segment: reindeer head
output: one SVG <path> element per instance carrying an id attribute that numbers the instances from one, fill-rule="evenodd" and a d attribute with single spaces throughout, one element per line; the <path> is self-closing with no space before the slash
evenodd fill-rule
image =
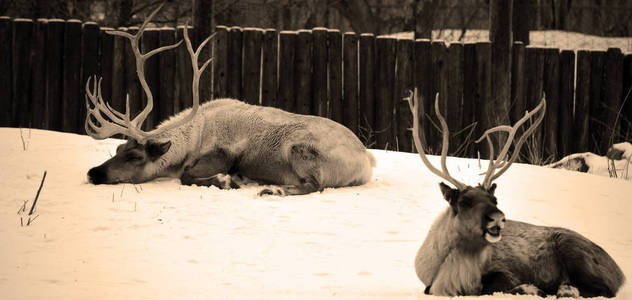
<path id="1" fill-rule="evenodd" d="M 104 139 L 117 134 L 123 134 L 129 138 L 128 142 L 118 147 L 116 155 L 101 165 L 91 169 L 88 173 L 88 180 L 95 184 L 109 184 L 130 182 L 138 183 L 147 181 L 157 177 L 156 171 L 159 167 L 158 161 L 160 157 L 167 153 L 171 147 L 171 143 L 168 139 L 170 130 L 181 126 L 192 120 L 198 111 L 199 103 L 199 83 L 201 75 L 212 60 L 208 59 L 200 68 L 198 62 L 198 57 L 203 47 L 212 39 L 213 35 L 208 37 L 193 51 L 187 28 L 189 26 L 184 26 L 184 40 L 192 61 L 193 75 L 192 85 L 193 105 L 188 115 L 177 118 L 149 132 L 142 131 L 141 126 L 153 108 L 153 97 L 144 75 L 144 65 L 146 60 L 157 53 L 174 48 L 180 45 L 182 41 L 172 45 L 161 47 L 142 54 L 139 49 L 139 40 L 148 23 L 155 14 L 162 8 L 161 4 L 144 22 L 135 35 L 120 31 L 106 31 L 106 33 L 127 38 L 130 42 L 136 61 L 137 76 L 147 98 L 147 105 L 134 119 L 130 118 L 129 94 L 126 98 L 126 108 L 125 113 L 118 112 L 103 100 L 101 90 L 101 79 L 97 80 L 95 75 L 91 89 L 90 78 L 86 84 L 86 99 L 87 113 L 85 121 L 85 127 L 86 133 L 95 139 Z M 164 161 L 160 166 L 164 167 Z"/>
<path id="2" fill-rule="evenodd" d="M 449 203 L 457 232 L 462 239 L 466 243 L 465 247 L 475 247 L 485 242 L 494 243 L 501 240 L 501 231 L 504 227 L 505 219 L 504 213 L 497 208 L 497 200 L 494 194 L 497 184 L 491 183 L 506 171 L 517 157 L 527 137 L 531 135 L 542 121 L 544 117 L 546 102 L 544 96 L 541 102 L 532 112 L 528 112 L 512 127 L 504 125 L 488 129 L 477 142 L 481 141 L 486 138 L 490 147 L 490 158 L 487 172 L 482 183 L 475 187 L 466 185 L 453 178 L 448 171 L 446 164 L 446 158 L 449 146 L 449 130 L 446 122 L 439 109 L 439 94 L 436 95 L 434 106 L 436 114 L 441 124 L 442 132 L 441 171 L 434 167 L 426 157 L 419 135 L 418 100 L 417 88 L 407 99 L 413 115 L 413 137 L 416 147 L 423 162 L 430 171 L 457 187 L 453 188 L 442 182 L 439 185 L 443 196 Z M 489 134 L 500 131 L 509 133 L 507 141 L 498 156 L 494 159 L 494 150 Z M 508 152 L 514 140 L 517 129 L 539 111 L 542 112 L 514 145 L 513 154 L 508 159 Z"/>
<path id="3" fill-rule="evenodd" d="M 95 184 L 137 183 L 145 182 L 154 178 L 150 165 L 156 163 L 157 160 L 168 151 L 171 146 L 171 141 L 161 143 L 152 141 L 148 141 L 144 144 L 139 144 L 135 139 L 131 139 L 126 143 L 117 146 L 116 155 L 100 165 L 89 170 L 88 175 L 89 182 Z"/>

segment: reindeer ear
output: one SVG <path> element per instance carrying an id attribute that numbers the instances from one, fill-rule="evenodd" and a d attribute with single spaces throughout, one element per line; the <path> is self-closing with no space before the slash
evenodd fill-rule
<path id="1" fill-rule="evenodd" d="M 488 188 L 488 192 L 492 195 L 494 195 L 495 190 L 497 186 L 496 183 L 493 183 L 489 189 Z"/>
<path id="2" fill-rule="evenodd" d="M 170 148 L 172 142 L 168 141 L 163 143 L 159 143 L 148 141 L 145 147 L 146 147 L 146 151 L 149 157 L 152 161 L 155 160 L 166 153 Z"/>
<path id="3" fill-rule="evenodd" d="M 445 200 L 446 200 L 452 204 L 453 202 L 457 200 L 459 191 L 457 189 L 453 189 L 447 185 L 442 182 L 439 185 Z"/>

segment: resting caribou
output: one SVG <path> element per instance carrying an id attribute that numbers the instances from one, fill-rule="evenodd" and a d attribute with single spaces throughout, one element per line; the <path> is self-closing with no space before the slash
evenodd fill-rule
<path id="1" fill-rule="evenodd" d="M 102 99 L 101 80 L 86 83 L 87 115 L 85 121 L 85 130 L 94 139 L 104 139 L 120 133 L 130 139 L 116 149 L 116 155 L 102 164 L 89 170 L 87 179 L 94 184 L 138 183 L 146 182 L 159 177 L 171 177 L 180 178 L 182 184 L 213 185 L 223 188 L 238 188 L 241 176 L 272 186 L 262 189 L 260 194 L 292 195 L 311 193 L 329 187 L 339 187 L 363 184 L 370 180 L 376 162 L 373 156 L 350 130 L 338 123 L 322 117 L 294 114 L 274 108 L 251 105 L 232 99 L 218 99 L 199 105 L 199 92 L 200 76 L 211 61 L 207 60 L 199 68 L 198 59 L 199 53 L 212 37 L 205 39 L 194 52 L 185 25 L 184 40 L 192 61 L 193 73 L 192 93 L 193 97 L 192 107 L 166 120 L 155 129 L 147 132 L 141 130 L 141 126 L 153 107 L 153 98 L 144 76 L 144 61 L 157 53 L 177 47 L 182 42 L 158 48 L 143 54 L 139 51 L 138 42 L 145 28 L 160 6 L 144 22 L 135 35 L 118 31 L 106 32 L 129 39 L 136 59 L 137 75 L 147 97 L 147 105 L 135 118 L 130 119 L 128 95 L 125 113 L 118 112 Z"/>
<path id="2" fill-rule="evenodd" d="M 490 146 L 490 161 L 482 184 L 475 187 L 466 185 L 453 178 L 446 167 L 449 133 L 446 122 L 439 110 L 438 93 L 434 105 L 442 130 L 441 172 L 427 160 L 419 138 L 418 99 L 416 90 L 408 99 L 413 116 L 413 138 L 424 165 L 435 174 L 452 184 L 455 189 L 442 182 L 438 185 L 449 207 L 439 215 L 432 225 L 415 258 L 414 264 L 417 275 L 426 287 L 425 292 L 434 295 L 478 295 L 499 292 L 540 295 L 555 295 L 559 297 L 592 297 L 597 296 L 614 297 L 625 279 L 621 270 L 612 258 L 602 248 L 576 232 L 563 228 L 539 226 L 512 220 L 506 220 L 503 212 L 497 208 L 497 198 L 493 195 L 497 185 L 492 182 L 504 173 L 516 158 L 527 137 L 533 133 L 544 117 L 546 102 L 543 96 L 541 103 L 531 112 L 527 112 L 514 126 L 500 126 L 488 129 L 478 141 L 486 138 Z M 508 132 L 507 141 L 495 159 L 489 135 L 495 132 Z M 514 145 L 513 155 L 507 155 L 519 127 L 540 112 L 537 118 Z"/>

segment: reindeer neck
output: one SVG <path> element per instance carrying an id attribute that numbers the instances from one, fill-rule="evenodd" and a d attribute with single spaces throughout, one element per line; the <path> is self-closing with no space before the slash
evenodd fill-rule
<path id="1" fill-rule="evenodd" d="M 464 265 L 469 265 L 472 269 L 476 266 L 483 267 L 484 263 L 488 256 L 488 246 L 482 247 L 463 247 L 469 243 L 460 236 L 459 237 L 456 217 L 452 209 L 448 207 L 436 219 L 430 229 L 416 257 L 415 263 L 417 274 L 424 284 L 428 285 L 433 284 L 440 270 L 446 268 L 451 268 L 456 261 L 460 261 Z M 469 272 L 473 274 L 478 272 Z"/>

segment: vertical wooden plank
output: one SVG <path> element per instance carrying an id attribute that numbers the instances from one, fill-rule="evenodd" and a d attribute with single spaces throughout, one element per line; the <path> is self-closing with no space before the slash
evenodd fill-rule
<path id="1" fill-rule="evenodd" d="M 123 77 L 120 73 L 115 75 L 113 73 L 115 66 L 115 59 L 114 61 L 115 53 L 114 36 L 104 32 L 107 31 L 112 30 L 112 28 L 106 27 L 101 27 L 99 33 L 99 45 L 100 45 L 98 69 L 96 75 L 100 75 L 102 79 L 102 94 L 104 99 L 108 99 L 108 100 L 112 106 L 114 101 L 112 94 L 112 87 L 113 77 Z M 120 45 L 117 49 L 118 57 L 116 61 L 117 66 L 115 67 L 120 69 L 122 67 L 121 48 Z M 82 84 L 85 86 L 86 83 L 90 74 L 85 74 Z"/>
<path id="2" fill-rule="evenodd" d="M 604 155 L 607 153 L 601 151 L 600 145 L 602 138 L 607 130 L 603 121 L 606 119 L 606 114 L 604 111 L 604 80 L 603 82 L 606 51 L 593 51 L 591 56 L 590 93 L 590 124 L 589 151 L 600 155 Z"/>
<path id="3" fill-rule="evenodd" d="M 605 154 L 612 145 L 622 141 L 619 135 L 621 122 L 619 114 L 621 108 L 622 98 L 623 62 L 623 54 L 619 48 L 609 48 L 606 53 L 604 75 L 604 87 L 605 91 L 603 104 L 606 118 L 602 121 L 606 122 L 605 134 L 602 138 L 600 144 L 600 151 Z"/>
<path id="4" fill-rule="evenodd" d="M 279 107 L 277 95 L 278 77 L 278 68 L 277 64 L 278 60 L 278 35 L 276 29 L 266 29 L 263 36 L 262 57 L 262 85 L 261 96 L 262 105 L 275 107 Z M 232 68 L 231 72 L 235 70 Z"/>
<path id="5" fill-rule="evenodd" d="M 499 0 L 491 0 L 489 7 L 490 15 L 491 66 L 492 70 L 491 75 L 491 95 L 490 100 L 485 107 L 485 113 L 488 115 L 493 113 L 495 117 L 490 124 L 492 126 L 504 125 L 509 123 L 511 87 L 512 29 L 512 17 L 513 1 Z M 495 135 L 492 140 L 495 144 L 496 150 L 505 145 L 506 135 Z"/>
<path id="6" fill-rule="evenodd" d="M 62 75 L 64 31 L 65 21 L 58 19 L 49 19 L 46 41 L 46 104 L 49 109 L 48 118 L 46 122 L 49 126 L 49 129 L 60 131 L 62 130 L 62 80 L 60 80 Z"/>
<path id="7" fill-rule="evenodd" d="M 31 127 L 31 110 L 30 87 L 30 73 L 31 67 L 30 52 L 33 24 L 33 20 L 17 18 L 13 20 L 13 42 L 14 48 L 12 61 L 14 62 L 13 67 L 13 104 L 12 108 L 13 118 L 13 126 L 18 127 Z"/>
<path id="8" fill-rule="evenodd" d="M 192 106 L 192 78 L 193 74 L 190 55 L 183 43 L 176 50 L 176 93 L 177 103 L 174 104 L 174 113 L 187 109 Z M 176 40 L 182 40 L 184 37 L 184 26 L 178 26 L 176 34 L 177 34 Z M 188 26 L 187 31 L 189 36 L 192 36 L 193 27 Z M 209 70 L 205 71 L 209 73 Z"/>
<path id="9" fill-rule="evenodd" d="M 127 90 L 128 78 L 128 72 L 131 72 L 131 76 L 135 76 L 135 66 L 133 65 L 134 69 L 128 71 L 128 62 L 130 59 L 127 55 L 132 55 L 130 51 L 128 54 L 129 41 L 124 37 L 112 35 L 107 33 L 108 30 L 101 29 L 104 31 L 103 37 L 107 37 L 104 41 L 111 38 L 113 50 L 112 57 L 112 65 L 108 67 L 108 65 L 102 65 L 103 83 L 105 87 L 110 86 L 110 90 L 111 96 L 109 100 L 113 108 L 119 111 L 125 111 L 125 105 L 126 97 L 128 94 Z M 127 31 L 127 27 L 121 27 L 117 30 Z M 139 101 L 136 99 L 130 99 L 130 101 Z M 109 73 L 112 76 L 105 76 Z M 134 103 L 130 103 L 130 105 L 135 105 Z"/>
<path id="10" fill-rule="evenodd" d="M 12 126 L 13 122 L 12 117 L 12 88 L 13 84 L 12 77 L 12 69 L 13 23 L 9 17 L 2 16 L 0 19 L 0 70 L 5 70 L 0 73 L 0 127 L 5 127 Z"/>
<path id="11" fill-rule="evenodd" d="M 464 51 L 463 86 L 462 122 L 463 126 L 471 126 L 467 133 L 467 134 L 471 134 L 472 141 L 480 137 L 476 135 L 477 131 L 480 126 L 477 122 L 476 111 L 476 96 L 477 92 L 476 69 L 476 58 L 475 43 L 466 43 L 464 46 Z M 473 143 L 469 143 L 464 151 L 464 156 L 473 158 L 477 156 L 478 146 Z"/>
<path id="12" fill-rule="evenodd" d="M 30 55 L 31 57 L 30 93 L 32 109 L 31 122 L 33 128 L 46 128 L 46 119 L 47 109 L 45 99 L 45 94 L 46 88 L 45 84 L 46 76 L 45 47 L 47 26 L 48 20 L 44 19 L 38 19 L 33 28 L 31 51 Z"/>
<path id="13" fill-rule="evenodd" d="M 62 130 L 65 132 L 73 132 L 78 133 L 79 116 L 80 110 L 79 106 L 84 103 L 79 90 L 80 86 L 79 82 L 81 69 L 81 22 L 75 19 L 71 19 L 66 22 L 64 33 L 63 79 L 62 112 L 63 125 Z"/>
<path id="14" fill-rule="evenodd" d="M 243 66 L 243 95 L 245 103 L 254 104 L 260 104 L 260 82 L 261 60 L 261 50 L 263 33 L 260 29 L 252 28 L 244 28 L 243 33 L 243 51 L 244 55 Z"/>
<path id="15" fill-rule="evenodd" d="M 295 58 L 297 33 L 292 31 L 281 31 L 279 37 L 279 85 L 278 92 L 280 108 L 290 112 L 296 112 L 296 100 L 294 94 L 294 79 L 295 68 L 294 64 Z"/>
<path id="16" fill-rule="evenodd" d="M 400 39 L 396 41 L 396 73 L 395 86 L 393 98 L 395 111 L 394 120 L 395 147 L 398 151 L 413 152 L 413 142 L 411 133 L 412 123 L 412 116 L 408 102 L 403 99 L 410 95 L 410 91 L 414 90 L 412 73 L 413 65 L 414 44 L 412 39 Z"/>
<path id="17" fill-rule="evenodd" d="M 312 94 L 312 70 L 313 66 L 312 59 L 312 50 L 313 38 L 311 32 L 307 30 L 299 30 L 296 43 L 295 72 L 296 79 L 295 84 L 296 110 L 300 114 L 312 114 L 311 106 Z"/>
<path id="18" fill-rule="evenodd" d="M 374 131 L 375 125 L 375 73 L 375 35 L 368 33 L 360 35 L 359 44 L 359 103 L 360 108 L 359 119 L 359 136 L 364 144 L 368 147 L 372 147 L 375 143 Z"/>
<path id="19" fill-rule="evenodd" d="M 632 54 L 629 54 L 624 57 L 623 68 L 624 72 L 623 75 L 623 79 L 622 94 L 624 101 L 622 109 L 622 113 L 621 134 L 622 139 L 628 141 L 632 140 Z"/>
<path id="20" fill-rule="evenodd" d="M 394 109 L 393 96 L 395 73 L 395 53 L 396 39 L 388 37 L 378 37 L 376 40 L 376 94 L 375 98 L 376 104 L 376 147 L 379 149 L 394 149 L 393 122 L 393 113 Z"/>
<path id="21" fill-rule="evenodd" d="M 449 149 L 451 154 L 457 156 L 465 156 L 466 147 L 473 142 L 473 136 L 471 140 L 466 140 L 468 131 L 464 131 L 464 126 L 468 125 L 463 123 L 463 88 L 464 74 L 463 70 L 464 56 L 464 47 L 462 43 L 453 43 L 449 46 L 448 53 L 448 78 L 447 82 L 448 90 L 447 109 L 448 121 L 448 126 L 454 134 L 451 135 L 450 140 L 451 149 Z"/>
<path id="22" fill-rule="evenodd" d="M 82 50 L 81 48 L 82 65 L 81 78 L 79 81 L 80 96 L 78 122 L 76 125 L 80 133 L 85 134 L 84 123 L 86 115 L 86 107 L 84 95 L 85 95 L 85 86 L 89 78 L 99 74 L 99 42 L 101 35 L 99 26 L 94 22 L 86 22 L 82 24 L 82 33 L 81 40 Z M 111 101 L 111 98 L 104 98 L 104 100 Z"/>
<path id="23" fill-rule="evenodd" d="M 523 117 L 526 110 L 525 87 L 525 48 L 523 42 L 516 42 L 513 44 L 512 57 L 512 66 L 511 89 L 511 101 L 510 120 L 511 124 L 515 124 L 519 119 Z"/>
<path id="24" fill-rule="evenodd" d="M 153 98 L 153 108 L 151 112 L 147 117 L 143 125 L 144 130 L 148 131 L 154 129 L 157 124 L 158 124 L 160 116 L 160 104 L 163 100 L 160 97 L 160 91 L 159 62 L 158 55 L 154 55 L 145 61 L 144 68 L 146 81 Z M 147 53 L 155 49 L 159 48 L 159 29 L 154 27 L 152 28 L 146 28 L 143 33 L 140 42 L 141 53 Z M 147 105 L 148 97 L 144 91 L 142 97 L 143 107 Z"/>
<path id="25" fill-rule="evenodd" d="M 228 80 L 227 84 L 228 92 L 227 96 L 236 99 L 242 99 L 242 49 L 243 35 L 241 27 L 230 27 L 228 41 L 229 39 L 228 54 Z M 271 36 L 267 34 L 264 43 L 264 47 L 269 47 L 268 43 L 272 43 L 267 39 Z M 275 42 L 274 48 L 275 50 L 277 46 Z M 267 59 L 264 53 L 264 61 Z M 264 74 L 267 72 L 264 68 Z M 276 71 L 276 64 L 274 70 Z"/>
<path id="26" fill-rule="evenodd" d="M 434 105 L 436 94 L 439 93 L 439 110 L 448 123 L 451 118 L 447 111 L 448 93 L 448 77 L 447 48 L 444 42 L 440 40 L 431 42 L 432 50 L 433 78 L 433 96 L 430 98 L 432 106 L 430 108 L 432 112 L 430 115 L 431 122 L 435 125 L 431 125 L 431 136 L 438 137 L 432 141 L 435 142 L 428 145 L 428 151 L 433 151 L 430 153 L 439 153 L 442 148 L 442 135 L 439 121 L 434 109 Z"/>
<path id="27" fill-rule="evenodd" d="M 347 32 L 343 34 L 343 117 L 343 124 L 355 134 L 358 135 L 358 50 L 358 36 L 353 32 Z"/>
<path id="28" fill-rule="evenodd" d="M 314 28 L 312 32 L 313 38 L 313 86 L 312 113 L 325 118 L 328 114 L 328 101 L 327 76 L 328 78 L 327 69 L 327 59 L 328 55 L 327 36 L 327 30 L 324 28 Z"/>
<path id="29" fill-rule="evenodd" d="M 590 96 L 591 78 L 591 52 L 584 50 L 579 50 L 577 56 L 577 75 L 575 91 L 575 106 L 573 124 L 573 146 L 571 150 L 574 153 L 586 152 L 589 151 L 590 135 L 590 107 L 591 100 Z"/>
<path id="30" fill-rule="evenodd" d="M 229 44 L 228 35 L 228 28 L 225 26 L 217 26 L 215 30 L 215 36 L 212 41 L 212 55 L 213 59 L 212 64 L 212 99 L 224 98 L 228 96 L 227 88 L 228 84 L 228 42 Z M 204 61 L 200 61 L 201 65 Z"/>
<path id="31" fill-rule="evenodd" d="M 559 93 L 560 105 L 560 118 L 558 134 L 558 151 L 559 157 L 563 157 L 572 153 L 571 148 L 573 129 L 573 116 L 575 69 L 575 52 L 572 50 L 563 50 L 560 54 L 560 89 Z"/>
<path id="32" fill-rule="evenodd" d="M 343 63 L 342 60 L 342 35 L 340 31 L 336 30 L 328 30 L 328 40 L 329 46 L 328 50 L 329 84 L 329 118 L 337 122 L 343 123 L 342 104 L 342 77 L 343 79 L 342 70 Z"/>
<path id="33" fill-rule="evenodd" d="M 160 101 L 158 104 L 159 112 L 156 125 L 158 124 L 174 114 L 175 110 L 175 104 L 177 101 L 174 87 L 175 83 L 176 63 L 176 51 L 172 50 L 168 50 L 158 54 L 159 80 L 159 97 Z M 161 27 L 159 33 L 159 46 L 161 47 L 176 44 L 175 36 L 176 34 L 175 28 L 167 27 Z"/>
<path id="34" fill-rule="evenodd" d="M 540 102 L 542 97 L 543 89 L 544 56 L 543 53 L 544 49 L 528 46 L 527 46 L 525 51 L 526 75 L 525 81 L 526 85 L 525 96 L 527 105 L 526 109 L 530 111 L 534 109 Z M 542 162 L 543 156 L 543 130 L 544 126 L 541 124 L 535 131 L 533 135 L 525 143 L 521 151 L 526 158 L 526 162 L 534 163 Z"/>
<path id="35" fill-rule="evenodd" d="M 418 93 L 420 97 L 418 106 L 420 119 L 420 139 L 425 148 L 424 151 L 430 154 L 428 145 L 434 142 L 433 136 L 431 136 L 432 131 L 429 129 L 433 126 L 428 116 L 435 113 L 430 109 L 431 104 L 434 100 L 433 89 L 434 75 L 432 71 L 432 48 L 430 40 L 426 39 L 417 39 L 415 42 L 415 51 L 414 62 L 415 66 L 414 77 L 415 87 L 418 89 Z"/>
<path id="36" fill-rule="evenodd" d="M 560 59 L 558 49 L 549 48 L 544 50 L 544 89 L 546 96 L 547 107 L 545 117 L 543 124 L 544 130 L 544 157 L 545 161 L 550 162 L 558 161 L 558 139 L 560 103 L 559 94 L 560 81 L 559 70 Z"/>
<path id="37" fill-rule="evenodd" d="M 476 120 L 478 124 L 475 136 L 477 140 L 484 132 L 486 130 L 493 127 L 493 121 L 497 118 L 495 114 L 491 113 L 492 109 L 489 107 L 491 100 L 491 44 L 488 42 L 480 42 L 475 45 L 476 69 L 476 85 L 477 91 L 474 98 L 474 105 Z M 478 148 L 480 152 L 481 158 L 489 159 L 490 149 L 489 151 L 487 143 L 479 143 Z M 489 111 L 492 115 L 488 115 Z"/>

